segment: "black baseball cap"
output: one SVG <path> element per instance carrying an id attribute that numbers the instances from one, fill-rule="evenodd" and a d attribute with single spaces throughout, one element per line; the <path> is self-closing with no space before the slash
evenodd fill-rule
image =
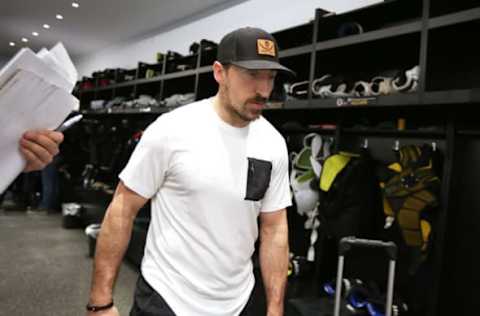
<path id="1" fill-rule="evenodd" d="M 225 35 L 219 43 L 217 55 L 217 60 L 223 64 L 232 64 L 243 68 L 255 70 L 266 69 L 277 70 L 292 75 L 296 75 L 293 71 L 283 66 L 279 62 L 277 42 L 271 34 L 259 28 L 248 27 L 244 27 L 231 32 Z"/>

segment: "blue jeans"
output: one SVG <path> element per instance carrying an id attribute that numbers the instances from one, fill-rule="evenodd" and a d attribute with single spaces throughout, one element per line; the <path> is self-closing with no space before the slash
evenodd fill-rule
<path id="1" fill-rule="evenodd" d="M 40 208 L 54 210 L 60 210 L 59 191 L 59 177 L 57 167 L 57 157 L 55 157 L 54 160 L 41 171 L 42 185 L 42 199 L 39 205 Z"/>

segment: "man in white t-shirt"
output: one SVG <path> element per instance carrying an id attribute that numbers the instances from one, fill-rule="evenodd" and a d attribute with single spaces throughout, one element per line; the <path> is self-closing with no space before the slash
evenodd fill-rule
<path id="1" fill-rule="evenodd" d="M 286 209 L 291 203 L 288 175 L 288 155 L 284 138 L 260 115 L 270 95 L 277 72 L 292 73 L 278 63 L 278 48 L 274 38 L 268 33 L 258 28 L 242 28 L 227 34 L 219 43 L 217 60 L 213 65 L 213 73 L 220 89 L 215 97 L 196 102 L 163 115 L 148 127 L 124 170 L 120 174 L 120 182 L 105 216 L 97 244 L 92 285 L 87 315 L 119 315 L 112 301 L 113 286 L 122 259 L 128 244 L 134 219 L 139 209 L 151 198 L 151 219 L 131 316 L 149 315 L 210 316 L 253 315 L 251 294 L 255 283 L 251 259 L 258 236 L 260 241 L 259 252 L 261 272 L 266 293 L 267 316 L 282 316 L 288 264 L 288 235 Z"/>

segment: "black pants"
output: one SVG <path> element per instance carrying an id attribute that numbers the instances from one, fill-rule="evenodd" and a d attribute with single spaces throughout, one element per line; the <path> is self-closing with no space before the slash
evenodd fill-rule
<path id="1" fill-rule="evenodd" d="M 129 316 L 175 316 L 175 314 L 165 301 L 146 281 L 140 273 L 136 286 L 134 297 L 134 303 Z M 254 316 L 253 296 L 252 293 L 244 309 L 239 316 Z"/>

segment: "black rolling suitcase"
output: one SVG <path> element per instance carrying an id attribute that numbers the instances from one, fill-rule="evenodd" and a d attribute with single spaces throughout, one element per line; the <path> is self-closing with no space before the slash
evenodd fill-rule
<path id="1" fill-rule="evenodd" d="M 391 242 L 385 242 L 377 240 L 358 239 L 354 237 L 343 237 L 339 243 L 339 253 L 337 273 L 335 296 L 334 316 L 340 316 L 341 292 L 343 275 L 345 256 L 353 247 L 376 248 L 385 250 L 389 258 L 389 265 L 388 274 L 385 316 L 391 316 L 392 314 L 393 297 L 395 273 L 395 268 L 397 256 L 397 247 L 395 243 Z"/>

